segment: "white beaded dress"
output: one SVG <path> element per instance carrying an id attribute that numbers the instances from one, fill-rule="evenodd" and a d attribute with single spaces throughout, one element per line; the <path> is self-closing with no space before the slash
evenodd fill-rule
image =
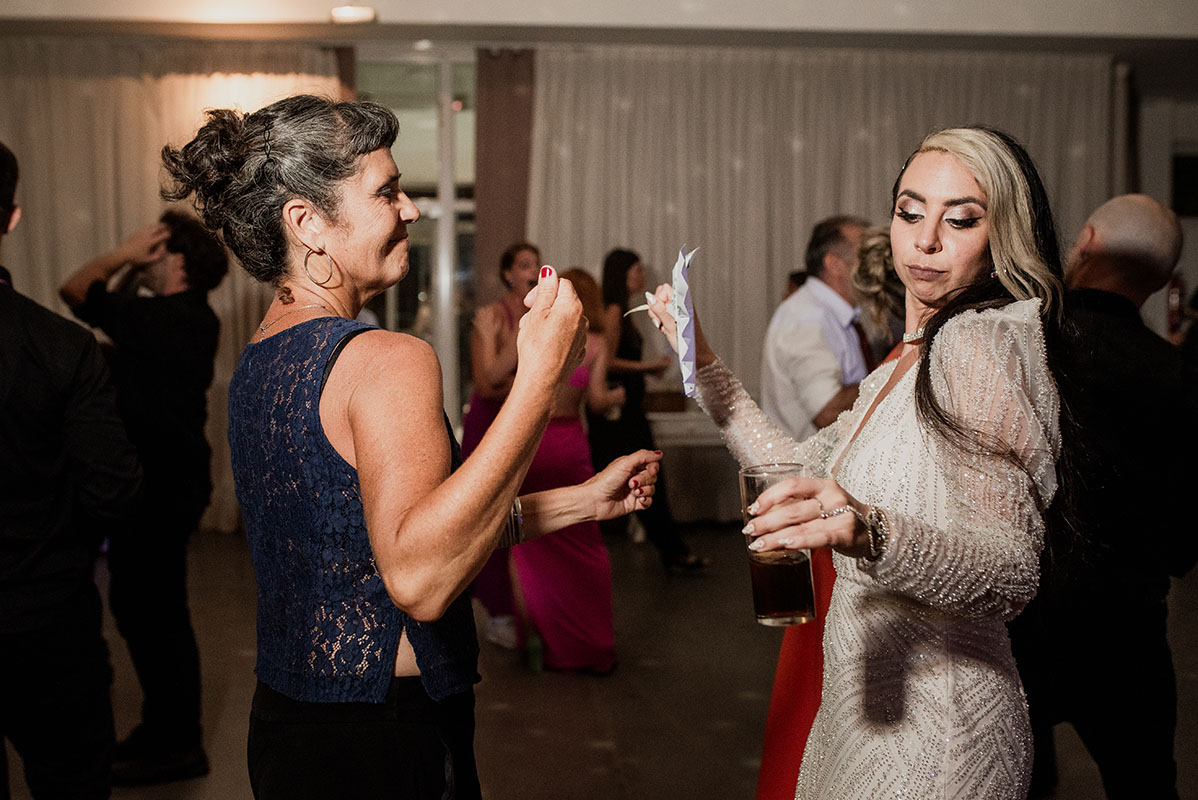
<path id="1" fill-rule="evenodd" d="M 964 312 L 944 325 L 928 353 L 934 393 L 944 407 L 982 433 L 1012 446 L 1031 474 L 1002 458 L 965 452 L 919 425 L 914 398 L 915 367 L 909 370 L 883 399 L 851 445 L 852 436 L 896 365 L 883 364 L 862 382 L 857 402 L 830 426 L 798 445 L 769 421 L 720 361 L 698 371 L 699 402 L 719 425 L 734 456 L 743 465 L 799 460 L 818 477 L 833 477 L 854 498 L 883 509 L 890 525 L 889 542 L 875 563 L 834 554 L 837 575 L 824 635 L 824 673 L 821 705 L 803 756 L 796 797 L 811 800 L 858 798 L 1025 798 L 1030 775 L 1032 746 L 1025 701 L 1004 624 L 1036 594 L 1044 512 L 1056 489 L 1055 456 L 1059 449 L 1058 394 L 1047 367 L 1038 299 L 989 310 Z"/>

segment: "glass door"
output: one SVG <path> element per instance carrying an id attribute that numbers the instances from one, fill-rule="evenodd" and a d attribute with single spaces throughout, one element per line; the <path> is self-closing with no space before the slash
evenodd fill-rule
<path id="1" fill-rule="evenodd" d="M 429 42 L 418 42 L 413 45 L 375 45 L 358 51 L 357 86 L 359 98 L 374 100 L 394 110 L 400 122 L 400 133 L 392 152 L 402 175 L 401 185 L 421 210 L 421 222 L 411 228 L 411 271 L 405 279 L 369 304 L 367 309 L 382 327 L 416 335 L 430 342 L 438 354 L 444 375 L 445 407 L 455 428 L 460 428 L 463 400 L 468 397 L 469 369 L 469 331 L 474 308 L 473 290 L 474 260 L 474 117 L 475 71 L 473 52 L 438 51 Z"/>

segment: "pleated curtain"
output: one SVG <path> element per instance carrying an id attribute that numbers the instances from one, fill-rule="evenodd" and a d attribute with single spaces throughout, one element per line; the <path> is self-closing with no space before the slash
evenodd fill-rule
<path id="1" fill-rule="evenodd" d="M 4 239 L 2 258 L 20 292 L 69 317 L 56 292 L 63 279 L 88 260 L 111 249 L 137 229 L 155 221 L 166 205 L 158 195 L 163 173 L 158 154 L 165 143 L 185 144 L 203 121 L 204 108 L 237 106 L 249 112 L 286 95 L 307 91 L 336 98 L 340 90 L 334 53 L 314 46 L 79 37 L 0 37 L 0 139 L 16 153 L 22 170 L 16 198 L 25 215 L 19 227 Z M 226 431 L 228 383 L 240 352 L 266 308 L 270 296 L 233 262 L 228 277 L 209 299 L 221 320 L 221 340 L 209 402 L 208 438 L 213 450 L 214 495 L 203 526 L 234 530 L 240 521 L 230 473 Z"/>
<path id="2" fill-rule="evenodd" d="M 979 122 L 1004 128 L 1026 144 L 1048 187 L 1065 247 L 1092 210 L 1112 193 L 1112 130 L 1127 128 L 1126 113 L 1113 98 L 1116 70 L 1111 57 L 1088 55 L 840 49 L 773 50 L 592 46 L 539 49 L 537 57 L 527 233 L 551 263 L 580 264 L 598 274 L 604 254 L 614 246 L 628 247 L 641 253 L 652 280 L 666 281 L 679 246 L 700 247 L 690 278 L 704 328 L 713 345 L 755 395 L 759 384 L 760 351 L 769 316 L 781 298 L 787 273 L 800 268 L 812 224 L 832 214 L 851 213 L 888 225 L 891 186 L 905 158 L 928 132 L 948 126 Z"/>

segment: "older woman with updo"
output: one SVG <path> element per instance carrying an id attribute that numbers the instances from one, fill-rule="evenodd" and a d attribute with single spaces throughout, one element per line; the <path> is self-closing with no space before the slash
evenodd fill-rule
<path id="1" fill-rule="evenodd" d="M 378 104 L 296 96 L 247 115 L 214 109 L 191 143 L 162 151 L 173 185 L 164 195 L 177 200 L 191 195 L 207 226 L 218 231 L 249 273 L 272 288 L 275 296 L 230 381 L 229 434 L 235 482 L 258 584 L 258 685 L 251 714 L 248 749 L 251 785 L 257 798 L 479 798 L 473 751 L 473 685 L 477 680 L 477 642 L 470 605 L 461 593 L 493 550 L 578 522 L 624 514 L 649 504 L 659 457 L 647 451 L 624 457 L 584 484 L 516 498 L 519 486 L 550 415 L 555 387 L 582 361 L 586 333 L 575 291 L 548 266 L 541 269 L 518 335 L 519 364 L 507 401 L 472 457 L 462 464 L 443 408 L 440 365 L 428 343 L 354 321 L 365 302 L 404 277 L 408 270 L 408 228 L 420 215 L 403 191 L 390 149 L 399 129 L 393 113 Z"/>
<path id="2" fill-rule="evenodd" d="M 831 547 L 837 574 L 825 627 L 822 700 L 798 772 L 797 798 L 1025 798 L 1033 753 L 1027 709 L 1004 622 L 1018 613 L 1036 592 L 1045 518 L 1058 493 L 1057 459 L 1073 445 L 1062 446 L 1057 364 L 1062 288 L 1059 248 L 1044 187 L 1027 152 L 1012 137 L 986 127 L 948 129 L 929 136 L 904 164 L 892 191 L 890 236 L 894 266 L 905 288 L 905 329 L 902 352 L 863 380 L 857 402 L 827 428 L 797 444 L 768 420 L 710 348 L 695 321 L 698 397 L 743 465 L 795 460 L 806 464 L 811 476 L 785 480 L 761 495 L 744 530 L 754 551 Z M 650 312 L 673 342 L 669 285 L 660 287 Z"/>

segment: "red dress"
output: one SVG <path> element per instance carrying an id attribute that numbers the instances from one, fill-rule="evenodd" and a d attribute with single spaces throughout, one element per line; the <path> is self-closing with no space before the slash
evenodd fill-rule
<path id="1" fill-rule="evenodd" d="M 820 704 L 823 663 L 822 637 L 835 577 L 831 551 L 826 548 L 812 551 L 812 560 L 817 618 L 814 622 L 786 628 L 780 651 L 766 724 L 756 800 L 793 800 L 805 745 Z M 898 344 L 882 363 L 898 357 L 902 346 Z"/>

